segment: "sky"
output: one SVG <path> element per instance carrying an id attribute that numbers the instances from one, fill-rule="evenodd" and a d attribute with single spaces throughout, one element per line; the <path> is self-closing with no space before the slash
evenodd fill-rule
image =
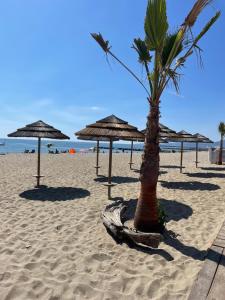
<path id="1" fill-rule="evenodd" d="M 8 133 L 35 121 L 42 120 L 59 129 L 74 140 L 74 133 L 89 124 L 109 115 L 114 114 L 141 129 L 145 128 L 146 118 L 149 108 L 145 92 L 139 84 L 120 66 L 110 58 L 108 63 L 103 52 L 90 36 L 90 32 L 101 32 L 110 42 L 113 52 L 135 71 L 141 79 L 145 80 L 144 73 L 142 67 L 138 62 L 136 53 L 131 47 L 134 38 L 139 37 L 144 38 L 144 31 L 143 27 L 147 0 L 10 0 L 0 2 L 0 137 L 6 137 Z M 191 133 L 198 132 L 207 136 L 216 141 L 220 139 L 217 129 L 219 121 L 225 121 L 225 61 L 223 57 L 225 50 L 225 21 L 224 17 L 225 5 L 224 0 L 215 0 L 201 15 L 193 32 L 198 33 L 208 20 L 218 10 L 222 10 L 222 15 L 217 23 L 202 40 L 199 45 L 203 50 L 202 55 L 204 67 L 200 67 L 195 56 L 191 57 L 182 71 L 182 75 L 179 95 L 170 85 L 165 91 L 161 99 L 161 117 L 160 122 L 176 131 L 185 130 Z M 167 0 L 168 16 L 171 31 L 176 30 L 182 23 L 194 3 L 194 0 Z"/>

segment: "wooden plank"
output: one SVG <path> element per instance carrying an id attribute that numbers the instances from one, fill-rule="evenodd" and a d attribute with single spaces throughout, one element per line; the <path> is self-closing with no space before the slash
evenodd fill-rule
<path id="1" fill-rule="evenodd" d="M 216 238 L 214 242 L 213 243 L 214 246 L 216 246 L 220 247 L 225 248 L 225 240 L 223 239 Z"/>
<path id="2" fill-rule="evenodd" d="M 214 246 L 212 246 L 209 250 L 205 261 L 202 268 L 199 273 L 195 282 L 193 286 L 190 294 L 188 298 L 188 300 L 205 300 L 210 290 L 211 285 L 217 269 L 218 264 L 220 260 L 223 250 L 223 248 Z"/>
<path id="3" fill-rule="evenodd" d="M 223 229 L 219 231 L 218 235 L 225 235 L 225 230 Z"/>
<path id="4" fill-rule="evenodd" d="M 220 239 L 225 240 L 225 235 L 218 234 L 217 239 Z"/>
<path id="5" fill-rule="evenodd" d="M 225 232 L 225 226 L 222 226 L 219 232 Z"/>
<path id="6" fill-rule="evenodd" d="M 214 278 L 213 283 L 211 287 L 210 292 L 207 298 L 207 299 L 212 300 L 224 300 L 225 298 L 225 250 L 223 250 L 223 254 L 222 254 L 220 262 L 218 266 L 216 274 Z"/>

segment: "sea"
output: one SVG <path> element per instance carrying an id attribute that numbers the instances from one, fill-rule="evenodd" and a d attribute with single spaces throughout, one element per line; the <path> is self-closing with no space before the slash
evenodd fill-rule
<path id="1" fill-rule="evenodd" d="M 81 141 L 71 141 L 51 140 L 47 140 L 43 139 L 41 145 L 41 151 L 44 153 L 48 153 L 50 149 L 50 151 L 56 151 L 56 148 L 60 152 L 67 151 L 72 148 L 78 152 L 87 151 L 92 151 L 95 146 L 96 148 L 96 142 L 90 141 L 91 142 Z M 37 139 L 18 139 L 0 138 L 0 153 L 23 153 L 28 150 L 29 152 L 33 150 L 37 151 Z M 113 149 L 114 152 L 130 151 L 130 143 L 127 142 L 125 143 L 114 142 Z M 167 143 L 165 144 L 161 144 L 160 147 L 162 151 L 179 151 L 180 147 L 180 143 Z M 100 146 L 101 152 L 108 152 L 109 143 L 105 142 L 100 142 Z M 216 144 L 199 144 L 199 150 L 206 150 L 210 147 L 214 147 L 217 146 L 217 142 Z M 143 143 L 134 143 L 134 150 L 139 151 L 143 151 Z M 185 143 L 186 147 L 184 148 L 188 151 L 195 149 L 195 143 Z"/>

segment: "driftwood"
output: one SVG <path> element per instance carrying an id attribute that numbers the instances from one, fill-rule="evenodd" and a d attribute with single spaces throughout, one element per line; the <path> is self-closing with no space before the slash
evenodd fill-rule
<path id="1" fill-rule="evenodd" d="M 146 245 L 153 248 L 157 248 L 161 240 L 162 242 L 162 235 L 159 233 L 146 233 L 135 230 L 127 227 L 122 223 L 123 215 L 127 207 L 122 201 L 118 201 L 112 204 L 108 205 L 107 205 L 102 214 L 103 223 L 115 239 L 121 242 L 126 241 L 130 241 L 136 244 L 141 244 Z"/>

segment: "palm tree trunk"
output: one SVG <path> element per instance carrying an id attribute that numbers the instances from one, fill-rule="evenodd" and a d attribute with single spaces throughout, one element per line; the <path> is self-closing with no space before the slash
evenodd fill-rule
<path id="1" fill-rule="evenodd" d="M 218 164 L 221 165 L 222 165 L 223 161 L 223 135 L 221 134 L 220 148 L 219 157 Z"/>
<path id="2" fill-rule="evenodd" d="M 157 184 L 159 172 L 159 140 L 158 136 L 159 132 L 159 100 L 154 102 L 150 101 L 150 112 L 147 118 L 147 125 L 143 158 L 142 162 L 140 175 L 141 187 L 140 195 L 139 197 L 135 214 L 134 223 L 135 228 L 141 231 L 146 232 L 155 232 L 159 231 L 158 209 L 157 194 Z"/>

